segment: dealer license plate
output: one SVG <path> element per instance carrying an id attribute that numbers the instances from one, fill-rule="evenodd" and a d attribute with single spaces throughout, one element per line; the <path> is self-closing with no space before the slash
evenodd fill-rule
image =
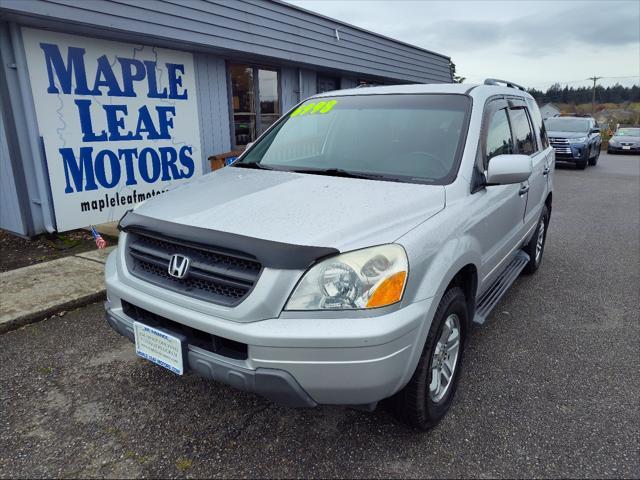
<path id="1" fill-rule="evenodd" d="M 631 148 L 631 146 L 622 146 L 622 149 L 625 150 L 630 150 Z"/>
<path id="2" fill-rule="evenodd" d="M 157 329 L 148 326 L 138 322 L 134 322 L 135 346 L 137 355 L 161 366 L 179 375 L 184 374 L 182 343 L 180 339 Z"/>

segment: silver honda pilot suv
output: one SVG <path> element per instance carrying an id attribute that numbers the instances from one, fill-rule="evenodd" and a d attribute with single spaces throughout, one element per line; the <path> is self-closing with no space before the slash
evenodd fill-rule
<path id="1" fill-rule="evenodd" d="M 384 398 L 401 419 L 422 430 L 434 426 L 449 409 L 459 379 L 463 350 L 474 323 L 481 325 L 520 272 L 534 273 L 541 263 L 551 211 L 554 153 L 547 140 L 542 118 L 532 97 L 515 85 L 489 79 L 484 85 L 441 84 L 389 86 L 327 92 L 303 101 L 274 124 L 232 164 L 139 205 L 120 220 L 120 245 L 106 262 L 107 320 L 114 329 L 134 342 L 137 354 L 180 375 L 189 371 L 297 408 L 339 403 L 372 410 Z"/>

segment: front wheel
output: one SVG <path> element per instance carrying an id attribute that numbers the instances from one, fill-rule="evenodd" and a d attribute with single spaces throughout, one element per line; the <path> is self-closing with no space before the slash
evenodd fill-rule
<path id="1" fill-rule="evenodd" d="M 576 168 L 580 170 L 582 170 L 586 169 L 587 165 L 587 160 L 583 160 L 585 161 L 580 161 L 576 162 Z"/>
<path id="2" fill-rule="evenodd" d="M 545 205 L 542 212 L 536 229 L 528 244 L 525 246 L 524 250 L 529 256 L 529 261 L 523 271 L 528 274 L 532 274 L 536 272 L 542 261 L 546 239 L 547 230 L 549 219 L 549 214 L 547 206 Z"/>
<path id="3" fill-rule="evenodd" d="M 405 387 L 390 399 L 392 408 L 397 417 L 410 426 L 424 430 L 434 427 L 444 416 L 450 408 L 456 388 L 459 375 L 468 318 L 467 306 L 464 293 L 459 287 L 453 287 L 446 292 L 439 304 L 417 367 L 411 379 Z"/>
<path id="4" fill-rule="evenodd" d="M 598 148 L 595 156 L 594 157 L 589 159 L 589 165 L 591 166 L 596 166 L 600 155 L 600 149 Z"/>

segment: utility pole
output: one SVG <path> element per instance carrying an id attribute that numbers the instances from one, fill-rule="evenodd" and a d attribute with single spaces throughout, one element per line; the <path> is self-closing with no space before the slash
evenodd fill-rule
<path id="1" fill-rule="evenodd" d="M 598 80 L 604 77 L 602 77 L 592 76 L 594 77 L 589 77 L 588 79 L 593 81 L 592 96 L 592 102 L 591 115 L 594 116 L 595 114 L 595 91 L 597 79 Z"/>

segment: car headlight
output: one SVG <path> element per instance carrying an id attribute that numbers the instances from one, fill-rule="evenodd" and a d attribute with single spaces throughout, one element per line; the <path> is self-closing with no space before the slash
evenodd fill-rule
<path id="1" fill-rule="evenodd" d="M 609 141 L 609 144 L 613 145 L 617 145 L 618 144 L 618 140 L 617 140 L 613 138 L 612 137 Z"/>
<path id="2" fill-rule="evenodd" d="M 570 143 L 582 143 L 586 142 L 587 138 L 588 137 L 576 137 L 574 138 L 570 138 L 568 139 Z"/>
<path id="3" fill-rule="evenodd" d="M 400 302 L 404 291 L 408 274 L 408 262 L 404 248 L 396 244 L 388 244 L 345 253 L 324 260 L 309 269 L 295 288 L 284 310 L 340 310 L 377 308 Z"/>

